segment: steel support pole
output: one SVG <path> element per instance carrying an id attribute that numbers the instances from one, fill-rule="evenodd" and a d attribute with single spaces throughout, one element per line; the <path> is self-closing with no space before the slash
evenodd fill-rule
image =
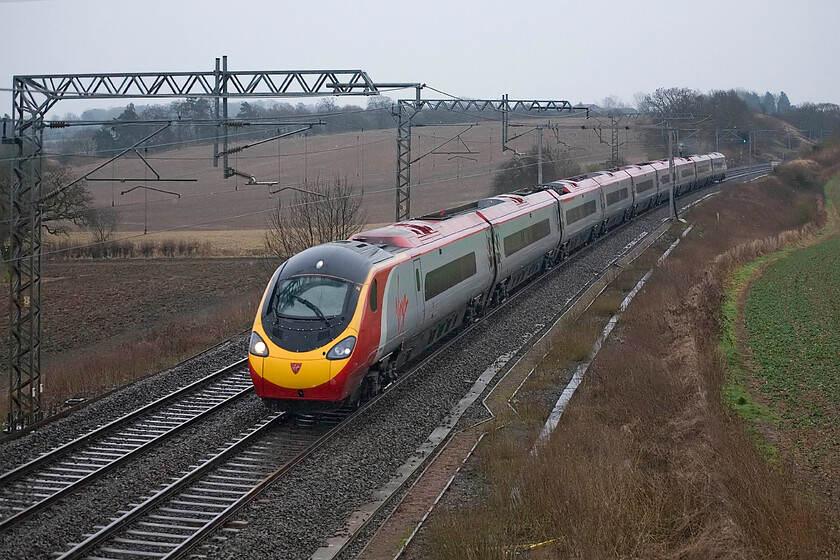
<path id="1" fill-rule="evenodd" d="M 611 161 L 613 167 L 618 167 L 619 163 L 619 136 L 618 125 L 619 119 L 613 116 L 611 119 Z"/>
<path id="2" fill-rule="evenodd" d="M 508 138 L 509 112 L 508 95 L 507 93 L 502 96 L 502 101 L 500 105 L 500 109 L 502 114 L 502 153 L 508 150 L 507 146 Z"/>
<path id="3" fill-rule="evenodd" d="M 407 101 L 399 100 L 396 107 L 398 125 L 397 136 L 397 164 L 396 187 L 396 221 L 398 222 L 410 219 L 410 175 L 411 153 L 411 120 L 416 111 Z"/>
<path id="4" fill-rule="evenodd" d="M 222 58 L 221 89 L 222 95 L 223 148 L 224 153 L 223 158 L 223 177 L 228 178 L 229 161 L 228 150 L 229 152 L 228 125 L 228 99 L 227 95 L 228 91 L 228 72 L 227 57 L 225 54 Z"/>
<path id="5" fill-rule="evenodd" d="M 213 148 L 213 167 L 218 167 L 219 151 L 219 140 L 221 123 L 220 122 L 220 99 L 221 83 L 220 62 L 220 58 L 215 58 L 215 68 L 214 72 L 215 82 L 213 90 L 214 96 L 214 118 L 216 123 L 215 130 L 215 134 Z"/>
<path id="6" fill-rule="evenodd" d="M 537 184 L 542 186 L 543 182 L 543 131 L 542 127 L 537 127 L 538 137 L 538 179 Z"/>
<path id="7" fill-rule="evenodd" d="M 669 163 L 669 209 L 670 207 L 669 219 L 673 220 L 677 220 L 678 218 L 675 200 L 675 192 L 674 187 L 676 179 L 674 160 L 674 130 L 668 125 L 668 141 Z"/>
<path id="8" fill-rule="evenodd" d="M 18 148 L 13 170 L 14 175 L 11 193 L 10 251 L 9 256 L 10 297 L 9 374 L 9 410 L 7 418 L 7 429 L 13 431 L 43 418 L 41 363 L 41 189 L 41 164 L 43 120 L 41 114 L 30 120 L 21 108 L 15 116 L 14 136 L 12 140 Z M 23 107 L 23 102 L 16 101 L 15 108 Z M 20 90 L 16 87 L 15 96 L 20 95 Z"/>

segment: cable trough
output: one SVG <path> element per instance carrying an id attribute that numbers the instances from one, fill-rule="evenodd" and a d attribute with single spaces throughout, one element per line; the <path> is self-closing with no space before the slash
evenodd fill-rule
<path id="1" fill-rule="evenodd" d="M 0 531 L 17 524 L 109 472 L 125 462 L 178 433 L 183 429 L 253 390 L 248 370 L 242 367 L 245 359 L 225 368 L 37 458 L 0 476 Z"/>

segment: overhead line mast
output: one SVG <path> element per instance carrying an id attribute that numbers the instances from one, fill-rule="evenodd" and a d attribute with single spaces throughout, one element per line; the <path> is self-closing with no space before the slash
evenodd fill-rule
<path id="1" fill-rule="evenodd" d="M 410 180 L 411 164 L 418 160 L 412 160 L 411 151 L 411 137 L 412 119 L 418 113 L 424 110 L 492 111 L 501 113 L 502 121 L 502 153 L 511 149 L 507 146 L 509 119 L 510 113 L 530 111 L 576 114 L 572 111 L 588 114 L 588 107 L 574 107 L 568 100 L 510 100 L 507 95 L 503 95 L 501 100 L 473 99 L 452 99 L 420 100 L 418 88 L 418 96 L 412 100 L 399 100 L 394 107 L 394 116 L 398 123 L 397 136 L 396 206 L 396 221 L 403 221 L 410 218 Z"/>
<path id="2" fill-rule="evenodd" d="M 80 100 L 156 98 L 213 98 L 216 122 L 223 129 L 214 142 L 214 166 L 223 157 L 225 174 L 229 173 L 227 162 L 227 106 L 229 98 L 273 98 L 378 95 L 383 88 L 416 88 L 418 100 L 422 83 L 375 83 L 363 70 L 325 70 L 229 71 L 225 57 L 216 59 L 215 70 L 192 72 L 103 73 L 55 75 L 27 75 L 13 77 L 12 137 L 6 137 L 5 121 L 2 143 L 17 146 L 11 195 L 10 246 L 9 258 L 10 288 L 9 407 L 6 430 L 16 430 L 43 418 L 41 358 L 41 232 L 44 206 L 47 197 L 54 197 L 66 189 L 66 185 L 43 196 L 41 169 L 45 115 L 61 100 Z M 225 148 L 219 152 L 219 139 Z"/>

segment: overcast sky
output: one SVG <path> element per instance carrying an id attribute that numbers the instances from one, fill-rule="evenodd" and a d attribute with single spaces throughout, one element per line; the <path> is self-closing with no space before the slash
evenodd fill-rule
<path id="1" fill-rule="evenodd" d="M 840 53 L 840 2 L 836 0 L 708 0 L 695 2 L 640 0 L 541 1 L 457 0 L 395 1 L 349 0 L 240 0 L 236 2 L 216 0 L 0 0 L 3 39 L 0 60 L 0 88 L 10 89 L 13 75 L 178 71 L 212 71 L 215 58 L 227 54 L 230 70 L 363 69 L 375 82 L 420 82 L 456 96 L 495 99 L 507 92 L 514 99 L 565 99 L 575 103 L 598 103 L 610 95 L 632 105 L 636 92 L 649 93 L 659 87 L 686 87 L 706 92 L 713 89 L 745 88 L 760 93 L 785 91 L 794 105 L 807 101 L 840 103 L 840 78 L 835 57 Z M 11 111 L 11 92 L 0 90 L 0 114 Z M 66 102 L 55 107 L 54 112 L 80 111 Z M 440 98 L 439 94 L 426 90 L 425 98 Z M 107 99 L 100 106 L 125 105 Z M 339 100 L 340 106 L 355 101 Z"/>

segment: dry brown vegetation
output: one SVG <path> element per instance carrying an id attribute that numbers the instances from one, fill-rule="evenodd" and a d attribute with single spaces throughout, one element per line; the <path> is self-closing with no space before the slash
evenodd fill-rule
<path id="1" fill-rule="evenodd" d="M 819 189 L 828 174 L 836 173 L 840 148 L 815 154 L 823 169 L 807 162 L 782 169 L 777 176 L 730 190 L 692 211 L 688 218 L 696 227 L 640 292 L 600 353 L 548 444 L 534 457 L 529 452 L 541 423 L 509 424 L 491 434 L 479 450 L 475 471 L 482 483 L 477 496 L 434 517 L 426 556 L 437 558 L 505 558 L 520 544 L 546 543 L 527 554 L 531 558 L 803 558 L 836 557 L 840 548 L 840 512 L 827 510 L 820 498 L 806 494 L 783 462 L 770 463 L 758 450 L 741 419 L 722 402 L 721 391 L 727 376 L 727 364 L 719 349 L 720 311 L 725 287 L 735 267 L 814 234 L 815 226 L 802 220 L 805 215 L 818 221 L 824 219 Z M 586 328 L 563 334 L 550 360 L 555 379 L 562 377 L 563 360 L 556 353 L 580 360 L 582 340 L 594 341 L 585 317 Z M 547 413 L 526 383 L 525 394 L 531 395 L 530 409 Z M 541 383 L 553 373 L 542 369 Z M 601 313 L 600 304 L 595 304 L 591 315 Z M 612 301 L 602 306 L 604 311 L 615 307 Z"/>
<path id="2" fill-rule="evenodd" d="M 43 353 L 44 407 L 49 412 L 56 412 L 69 397 L 92 397 L 169 366 L 243 331 L 250 326 L 260 297 L 277 261 L 270 259 L 175 258 L 171 259 L 85 260 L 52 260 L 44 263 L 42 293 L 44 300 L 42 349 Z M 8 325 L 8 307 L 0 310 L 0 324 Z M 0 414 L 5 415 L 7 400 L 0 402 Z M 7 391 L 7 385 L 0 385 L 0 390 Z"/>
<path id="3" fill-rule="evenodd" d="M 55 357 L 44 370 L 44 406 L 52 412 L 57 411 L 68 398 L 93 397 L 175 364 L 221 341 L 229 339 L 249 327 L 253 320 L 254 312 L 262 292 L 258 290 L 231 299 L 198 313 L 176 316 L 143 335 L 98 345 L 94 352 L 90 347 L 84 351 L 68 352 Z"/>

